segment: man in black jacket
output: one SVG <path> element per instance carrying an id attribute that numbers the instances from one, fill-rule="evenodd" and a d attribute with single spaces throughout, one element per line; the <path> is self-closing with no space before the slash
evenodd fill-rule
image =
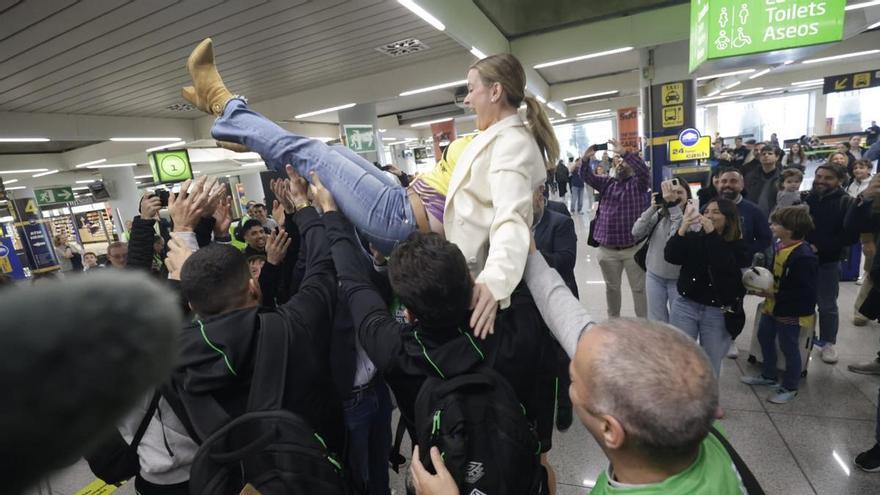
<path id="1" fill-rule="evenodd" d="M 540 186 L 533 196 L 533 208 L 534 212 L 533 233 L 537 249 L 547 261 L 548 265 L 557 271 L 573 294 L 578 298 L 578 289 L 574 273 L 577 251 L 577 238 L 572 218 L 549 209 L 549 204 L 543 196 L 544 186 Z M 572 424 L 572 405 L 567 393 L 570 382 L 569 370 L 570 360 L 565 352 L 546 330 L 545 335 L 553 342 L 548 342 L 547 346 L 555 351 L 556 363 L 546 375 L 550 382 L 540 389 L 551 394 L 544 399 L 556 403 L 556 428 L 565 432 Z"/>
<path id="2" fill-rule="evenodd" d="M 198 316 L 180 335 L 180 358 L 172 379 L 173 389 L 186 410 L 188 422 L 197 438 L 203 441 L 216 425 L 207 425 L 206 418 L 189 413 L 195 403 L 208 394 L 233 418 L 245 412 L 254 364 L 254 355 L 264 319 L 259 316 L 261 294 L 258 282 L 251 277 L 245 255 L 232 246 L 213 244 L 194 252 L 179 269 L 169 275 L 179 277 L 182 293 Z M 329 358 L 332 334 L 328 331 L 336 301 L 336 281 L 321 219 L 307 199 L 305 180 L 294 179 L 293 195 L 295 210 L 292 215 L 301 235 L 306 271 L 297 293 L 276 309 L 292 338 L 287 370 L 277 370 L 288 375 L 282 407 L 303 417 L 325 441 L 331 452 L 343 453 L 345 432 L 340 398 L 334 392 Z M 192 228 L 190 223 L 175 220 L 175 237 Z M 287 233 L 277 234 L 285 241 Z"/>
<path id="3" fill-rule="evenodd" d="M 819 317 L 821 357 L 824 362 L 832 364 L 837 362 L 838 356 L 835 347 L 839 324 L 837 300 L 839 291 L 840 261 L 846 249 L 858 240 L 858 231 L 845 224 L 846 214 L 851 207 L 866 209 L 870 207 L 869 203 L 857 206 L 841 187 L 846 178 L 846 170 L 838 165 L 828 163 L 818 166 L 815 175 L 812 190 L 803 194 L 803 203 L 807 205 L 816 227 L 806 238 L 819 258 L 819 273 L 817 298 Z"/>

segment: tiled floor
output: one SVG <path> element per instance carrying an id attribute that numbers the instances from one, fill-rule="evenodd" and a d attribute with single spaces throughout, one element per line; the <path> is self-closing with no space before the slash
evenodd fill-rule
<path id="1" fill-rule="evenodd" d="M 857 375 L 847 371 L 846 364 L 871 360 L 880 348 L 880 325 L 874 323 L 866 327 L 851 326 L 852 306 L 858 287 L 850 282 L 841 284 L 840 301 L 841 325 L 838 346 L 841 361 L 834 366 L 823 363 L 815 351 L 797 399 L 786 405 L 774 405 L 765 401 L 768 391 L 743 385 L 738 381 L 741 375 L 758 371 L 746 360 L 752 335 L 752 318 L 758 299 L 747 298 L 746 313 L 749 317 L 744 334 L 736 341 L 740 350 L 740 359 L 724 361 L 721 379 L 721 403 L 727 416 L 722 423 L 732 443 L 753 471 L 768 494 L 785 495 L 821 494 L 828 495 L 880 493 L 880 473 L 864 473 L 852 465 L 853 456 L 873 445 L 874 425 L 880 377 Z M 576 423 L 567 433 L 556 435 L 550 457 L 558 476 L 558 495 L 588 494 L 584 485 L 592 482 L 607 464 L 602 452 L 583 427 Z M 593 249 L 586 246 L 586 215 L 578 217 L 579 257 L 576 272 L 583 304 L 598 318 L 606 317 L 604 286 Z M 74 494 L 94 479 L 85 464 L 81 462 L 50 477 L 54 494 Z M 402 494 L 402 477 L 392 473 L 392 483 L 395 493 Z M 623 315 L 633 315 L 632 301 L 624 296 Z M 135 492 L 129 485 L 114 492 L 121 495 L 130 495 Z"/>

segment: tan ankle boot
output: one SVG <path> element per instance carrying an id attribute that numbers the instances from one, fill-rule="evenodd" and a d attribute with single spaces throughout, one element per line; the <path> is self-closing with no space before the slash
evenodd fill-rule
<path id="1" fill-rule="evenodd" d="M 205 38 L 193 51 L 187 60 L 187 68 L 193 81 L 193 85 L 182 88 L 182 95 L 188 101 L 204 112 L 219 116 L 222 112 L 226 104 L 233 96 L 231 92 L 227 90 L 218 72 L 214 63 L 213 44 L 211 38 Z"/>
<path id="2" fill-rule="evenodd" d="M 215 141 L 218 147 L 226 149 L 234 152 L 241 153 L 248 152 L 251 150 L 245 146 L 245 145 L 227 141 L 221 141 L 217 140 L 219 141 Z"/>

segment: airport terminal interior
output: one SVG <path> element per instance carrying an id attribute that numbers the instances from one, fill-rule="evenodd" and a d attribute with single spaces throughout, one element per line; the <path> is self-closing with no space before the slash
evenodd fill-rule
<path id="1" fill-rule="evenodd" d="M 15 493 L 48 495 L 292 493 L 449 494 L 537 493 L 880 494 L 880 290 L 875 253 L 880 227 L 880 0 L 52 0 L 0 0 L 0 354 L 0 380 L 33 391 L 63 390 L 56 407 L 23 392 L 0 408 L 0 459 L 42 444 L 59 447 L 0 469 Z M 452 476 L 416 470 L 411 449 L 427 420 L 430 443 L 444 450 L 439 415 L 419 417 L 422 395 L 411 383 L 447 384 L 443 360 L 473 349 L 494 383 L 526 412 L 510 423 L 480 416 L 498 431 L 525 424 L 541 455 L 521 456 L 536 467 L 539 488 L 517 484 L 506 456 L 460 466 L 500 435 L 463 435 L 469 457 L 443 454 Z M 228 450 L 259 437 L 244 461 L 208 440 L 226 422 L 206 421 L 204 401 L 246 419 L 261 373 L 287 376 L 278 424 L 228 435 Z M 262 441 L 297 443 L 282 426 L 297 417 L 324 458 L 304 468 L 282 462 Z M 278 373 L 267 372 L 272 321 L 267 314 L 282 314 L 291 344 Z M 155 307 L 157 320 L 143 323 L 149 344 L 130 337 L 144 316 L 125 316 L 126 296 Z M 642 327 L 656 339 L 623 349 L 615 325 Z M 432 319 L 454 318 L 455 337 L 431 337 Z M 133 456 L 133 466 L 119 476 L 108 475 L 107 460 Z M 279 482 L 269 468 L 300 473 Z M 404 463 L 392 471 L 387 458 L 399 451 Z M 778 366 L 761 366 L 768 351 L 778 356 Z M 81 349 L 69 369 L 62 365 L 73 348 Z M 128 369 L 141 362 L 149 377 Z"/>

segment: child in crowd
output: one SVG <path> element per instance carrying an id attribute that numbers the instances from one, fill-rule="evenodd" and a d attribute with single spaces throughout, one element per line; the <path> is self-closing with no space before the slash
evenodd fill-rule
<path id="1" fill-rule="evenodd" d="M 813 327 L 817 297 L 818 259 L 808 243 L 804 242 L 805 236 L 814 229 L 814 223 L 807 209 L 799 207 L 786 207 L 775 210 L 771 216 L 771 230 L 778 240 L 772 265 L 774 283 L 770 292 L 757 294 L 765 298 L 758 333 L 763 359 L 762 372 L 756 376 L 743 376 L 740 381 L 747 384 L 777 386 L 774 394 L 767 398 L 769 402 L 777 404 L 787 403 L 796 397 L 802 369 L 799 339 L 801 327 Z M 781 386 L 777 385 L 777 339 L 785 360 L 785 369 Z"/>
<path id="2" fill-rule="evenodd" d="M 776 201 L 776 210 L 787 207 L 799 205 L 801 203 L 801 199 L 799 190 L 803 181 L 804 175 L 802 171 L 796 168 L 788 168 L 781 172 L 779 190 Z"/>
<path id="3" fill-rule="evenodd" d="M 847 187 L 846 191 L 850 196 L 855 198 L 867 188 L 872 176 L 871 173 L 872 164 L 869 160 L 861 159 L 854 162 L 853 167 L 853 179 Z"/>

